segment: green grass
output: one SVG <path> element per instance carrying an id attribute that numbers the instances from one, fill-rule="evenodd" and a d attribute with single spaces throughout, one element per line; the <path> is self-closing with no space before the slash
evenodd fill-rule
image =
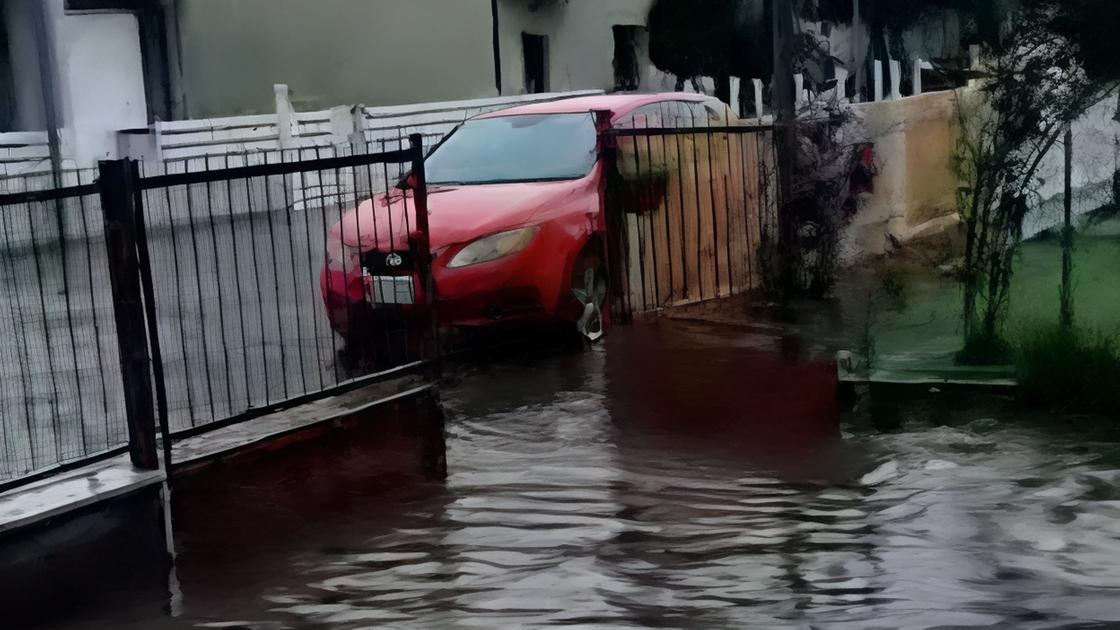
<path id="1" fill-rule="evenodd" d="M 961 288 L 955 279 L 926 268 L 905 264 L 886 272 L 879 263 L 855 269 L 840 281 L 837 288 L 845 315 L 850 348 L 859 348 L 866 327 L 867 301 L 874 298 L 871 331 L 877 367 L 883 369 L 923 370 L 947 376 L 971 374 L 971 368 L 955 364 L 955 355 L 965 347 L 961 319 Z M 1093 349 L 1095 337 L 1120 338 L 1120 220 L 1114 219 L 1076 236 L 1073 271 L 1075 320 L 1082 335 L 1082 349 Z M 1025 242 L 1017 258 L 1011 289 L 1010 307 L 1003 334 L 1013 347 L 1022 346 L 1040 326 L 1039 322 L 1056 322 L 1059 314 L 1059 291 L 1061 272 L 1061 249 L 1056 239 Z M 1012 376 L 1012 366 L 1007 366 L 1005 376 Z M 905 297 L 901 300 L 891 299 L 892 295 Z"/>

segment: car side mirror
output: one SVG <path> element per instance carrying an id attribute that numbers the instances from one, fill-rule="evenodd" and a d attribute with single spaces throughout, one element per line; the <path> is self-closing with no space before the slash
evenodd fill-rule
<path id="1" fill-rule="evenodd" d="M 404 190 L 415 190 L 418 185 L 418 181 L 415 175 L 410 172 L 399 180 L 396 186 L 397 189 Z"/>

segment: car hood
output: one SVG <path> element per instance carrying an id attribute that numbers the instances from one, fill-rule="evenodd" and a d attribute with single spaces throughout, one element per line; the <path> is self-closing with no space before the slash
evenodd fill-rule
<path id="1" fill-rule="evenodd" d="M 590 195 L 597 195 L 595 170 L 583 179 L 552 182 L 530 182 L 453 186 L 431 186 L 428 190 L 430 240 L 432 252 L 450 245 L 465 243 L 486 235 L 544 221 L 552 214 L 576 209 L 589 210 L 587 200 Z M 354 210 L 349 211 L 331 231 L 349 247 L 359 247 L 361 251 L 407 249 L 409 236 L 416 233 L 413 193 L 396 190 L 388 195 L 382 194 L 362 203 Z"/>

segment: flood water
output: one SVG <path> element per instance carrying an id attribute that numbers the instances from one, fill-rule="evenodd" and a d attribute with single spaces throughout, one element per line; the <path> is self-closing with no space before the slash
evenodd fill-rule
<path id="1" fill-rule="evenodd" d="M 177 492 L 175 533 L 178 557 L 167 600 L 136 602 L 124 593 L 111 612 L 89 616 L 86 627 L 341 628 L 647 627 L 666 628 L 1065 628 L 1120 627 L 1120 460 L 1115 436 L 1091 421 L 1056 428 L 998 398 L 934 392 L 901 400 L 868 395 L 852 406 L 838 399 L 827 353 L 771 331 L 664 320 L 613 331 L 606 343 L 584 352 L 537 353 L 457 366 L 442 396 L 447 411 L 445 480 L 425 476 L 415 457 L 424 436 L 367 430 L 193 482 Z"/>

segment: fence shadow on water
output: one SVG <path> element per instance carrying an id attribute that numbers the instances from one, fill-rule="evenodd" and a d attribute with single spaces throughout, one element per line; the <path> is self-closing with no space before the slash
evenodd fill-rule
<path id="1" fill-rule="evenodd" d="M 135 224 L 136 250 L 122 254 L 136 259 L 145 287 L 145 315 L 137 320 L 151 352 L 151 382 L 170 436 L 184 435 L 246 418 L 359 384 L 390 368 L 423 369 L 434 347 L 430 325 L 411 332 L 397 325 L 406 318 L 379 316 L 406 308 L 423 315 L 424 305 L 375 308 L 367 302 L 369 279 L 364 258 L 343 245 L 339 271 L 348 287 L 357 286 L 357 297 L 346 292 L 347 310 L 360 306 L 380 315 L 367 320 L 366 339 L 388 340 L 375 346 L 398 350 L 371 363 L 346 361 L 344 342 L 332 329 L 320 284 L 332 230 L 352 208 L 392 195 L 402 197 L 415 219 L 426 198 L 422 174 L 422 146 L 418 140 L 398 150 L 349 156 L 314 148 L 275 156 L 230 156 L 159 175 L 141 178 L 135 164 L 121 172 L 131 173 L 126 214 Z M 0 488 L 22 483 L 54 470 L 136 447 L 128 418 L 136 412 L 121 347 L 121 282 L 109 257 L 122 255 L 119 242 L 105 237 L 110 215 L 103 206 L 109 184 L 85 174 L 68 178 L 60 188 L 0 191 L 0 266 L 5 302 L 0 314 Z M 390 236 L 384 256 L 405 242 L 410 264 L 391 271 L 424 286 L 427 225 L 378 225 L 375 211 L 371 227 Z M 394 189 L 403 175 L 419 167 L 419 180 L 407 191 Z"/>

